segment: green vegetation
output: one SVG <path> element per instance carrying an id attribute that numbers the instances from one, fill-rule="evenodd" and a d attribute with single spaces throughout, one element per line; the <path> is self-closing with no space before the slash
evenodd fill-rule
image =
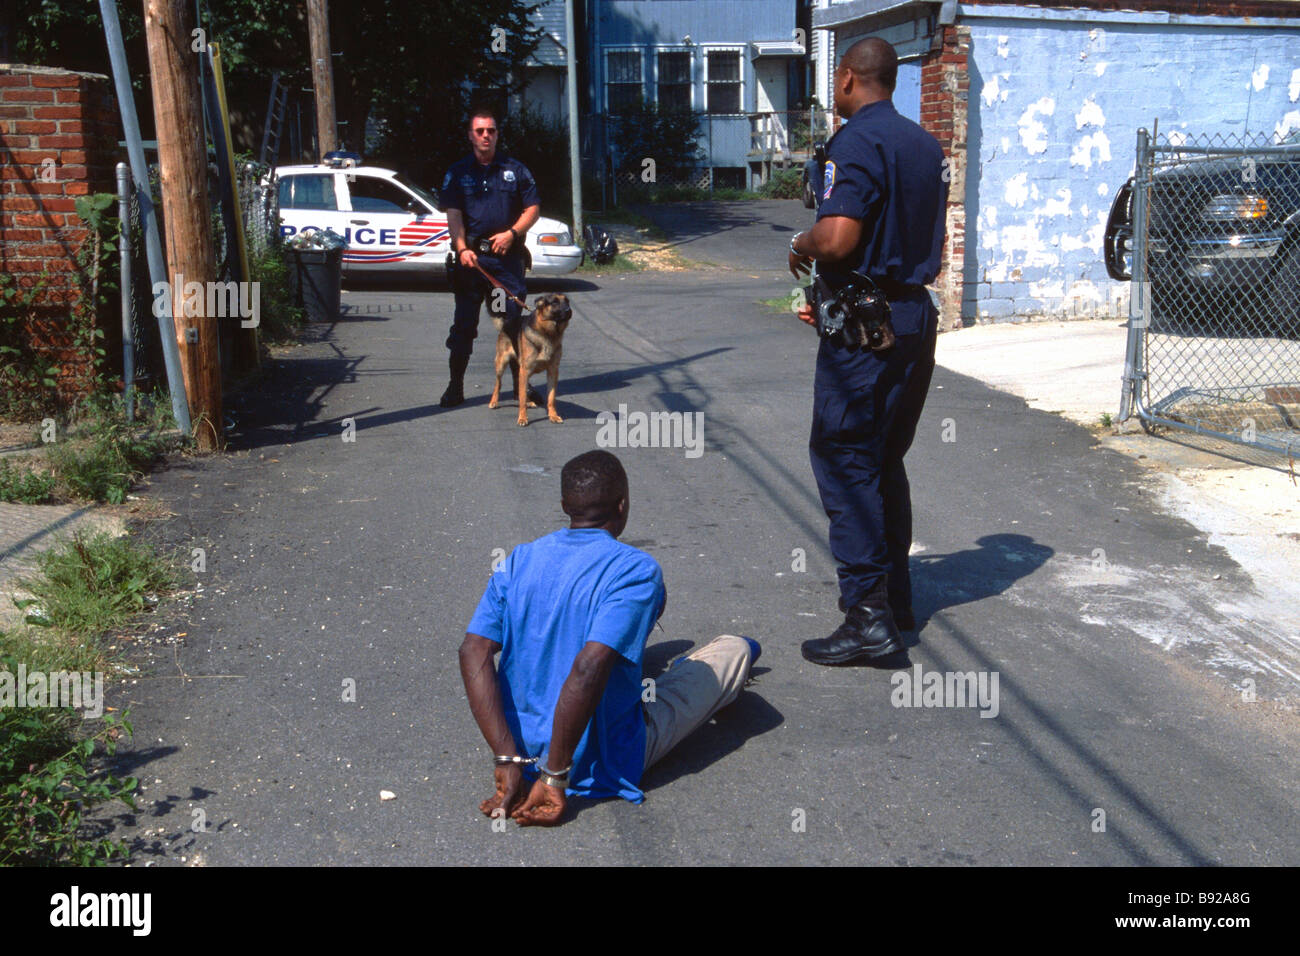
<path id="1" fill-rule="evenodd" d="M 638 272 L 645 270 L 645 265 L 628 257 L 624 252 L 620 251 L 610 263 L 598 264 L 588 259 L 584 261 L 577 271 L 577 274 L 602 275 L 615 273 Z"/>
<path id="2" fill-rule="evenodd" d="M 42 553 L 39 558 L 40 575 L 33 579 L 21 579 L 18 584 L 34 597 L 20 602 L 20 609 L 38 608 L 27 615 L 28 623 L 75 633 L 97 634 L 125 624 L 132 616 L 156 605 L 159 594 L 175 587 L 175 577 L 153 550 L 130 539 L 101 532 L 96 534 L 78 533 L 63 547 Z"/>
<path id="3" fill-rule="evenodd" d="M 763 184 L 758 193 L 761 198 L 772 199 L 797 199 L 801 197 L 802 191 L 802 167 L 794 166 L 773 172 L 767 183 Z"/>
<path id="4" fill-rule="evenodd" d="M 133 426 L 127 422 L 119 399 L 107 396 L 93 396 L 84 403 L 78 416 L 61 439 L 49 444 L 47 455 L 52 471 L 64 498 L 123 503 L 132 484 L 174 442 L 165 432 L 174 427 L 169 405 L 162 402 L 140 403 L 144 419 Z"/>
<path id="5" fill-rule="evenodd" d="M 0 865 L 97 865 L 128 854 L 123 843 L 105 838 L 89 839 L 82 833 L 82 818 L 92 806 L 117 799 L 133 809 L 137 780 L 95 772 L 90 764 L 98 744 L 111 756 L 123 731 L 129 736 L 133 730 L 126 718 L 108 714 L 99 729 L 88 737 L 79 736 L 80 716 L 70 708 L 27 708 L 0 708 Z M 0 669 L 15 673 L 20 662 L 14 655 L 3 652 L 8 637 L 0 632 Z M 38 662 L 25 661 L 28 671 L 43 669 Z"/>
<path id="6" fill-rule="evenodd" d="M 168 403 L 146 397 L 137 402 L 137 421 L 128 424 L 119 398 L 101 393 L 83 401 L 69 421 L 51 427 L 56 438 L 40 452 L 24 458 L 0 459 L 0 500 L 36 504 L 63 501 L 124 502 L 132 485 L 160 455 L 180 443 Z"/>
<path id="7" fill-rule="evenodd" d="M 0 706 L 0 865 L 97 865 L 128 855 L 124 843 L 87 832 L 83 825 L 88 810 L 115 799 L 134 809 L 135 778 L 119 778 L 96 767 L 96 754 L 112 755 L 121 737 L 133 733 L 128 714 L 80 712 L 68 706 Z M 25 614 L 25 624 L 0 632 L 0 672 L 7 672 L 12 683 L 20 672 L 52 674 L 62 672 L 101 676 L 115 669 L 104 647 L 100 636 L 128 624 L 135 615 L 154 606 L 165 592 L 176 586 L 177 575 L 170 564 L 150 548 L 128 538 L 99 533 L 76 535 L 38 558 L 38 572 L 17 585 L 33 596 L 15 603 Z"/>
<path id="8" fill-rule="evenodd" d="M 38 471 L 26 469 L 13 465 L 9 459 L 0 459 L 0 501 L 30 504 L 41 504 L 51 501 L 56 484 L 53 477 Z"/>

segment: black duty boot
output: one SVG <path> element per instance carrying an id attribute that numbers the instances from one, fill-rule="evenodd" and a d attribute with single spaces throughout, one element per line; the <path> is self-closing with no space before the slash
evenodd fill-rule
<path id="1" fill-rule="evenodd" d="M 861 602 L 849 609 L 844 622 L 827 638 L 805 641 L 801 646 L 802 656 L 811 662 L 823 665 L 843 665 L 869 662 L 884 658 L 903 650 L 904 645 L 888 603 L 886 591 L 883 584 L 868 593 Z"/>
<path id="2" fill-rule="evenodd" d="M 464 395 L 463 388 L 465 372 L 469 361 L 469 356 L 462 356 L 452 355 L 449 360 L 450 376 L 449 385 L 441 397 L 439 404 L 446 409 L 457 406 L 464 402 Z"/>

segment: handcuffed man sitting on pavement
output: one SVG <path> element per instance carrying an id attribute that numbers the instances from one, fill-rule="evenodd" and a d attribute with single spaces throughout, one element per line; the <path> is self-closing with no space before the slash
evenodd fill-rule
<path id="1" fill-rule="evenodd" d="M 644 771 L 739 694 L 760 651 L 757 641 L 725 634 L 677 661 L 655 684 L 652 700 L 643 704 L 642 657 L 649 632 L 664 610 L 666 593 L 659 564 L 648 554 L 616 540 L 627 524 L 629 505 L 628 479 L 618 458 L 598 449 L 566 462 L 561 477 L 563 507 L 571 526 L 515 548 L 492 576 L 460 649 L 460 667 L 472 713 L 495 757 L 495 794 L 479 805 L 486 816 L 510 816 L 523 826 L 560 824 L 568 795 L 598 798 L 618 796 L 639 804 L 644 797 L 639 785 Z M 492 664 L 495 653 L 501 652 L 499 669 Z M 525 794 L 525 778 L 535 781 Z"/>

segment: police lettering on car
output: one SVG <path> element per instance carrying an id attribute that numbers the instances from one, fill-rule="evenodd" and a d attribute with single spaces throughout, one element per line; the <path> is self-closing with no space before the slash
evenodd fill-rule
<path id="1" fill-rule="evenodd" d="M 442 201 L 447 214 L 452 246 L 450 273 L 456 308 L 448 338 L 450 382 L 439 403 L 451 408 L 464 402 L 463 379 L 476 337 L 483 298 L 504 300 L 505 329 L 513 335 L 518 334 L 522 300 L 525 295 L 523 250 L 525 233 L 539 218 L 540 200 L 533 176 L 521 162 L 497 152 L 498 124 L 491 110 L 478 110 L 471 118 L 468 131 L 473 153 L 453 165 L 443 178 Z"/>
<path id="2" fill-rule="evenodd" d="M 835 108 L 846 122 L 828 144 L 816 226 L 791 239 L 789 265 L 797 277 L 816 261 L 818 299 L 798 314 L 822 333 L 816 368 L 810 460 L 830 523 L 830 546 L 837 563 L 843 623 L 830 637 L 803 642 L 802 656 L 816 663 L 830 665 L 872 662 L 904 649 L 899 630 L 915 627 L 908 564 L 912 529 L 910 493 L 902 459 L 912 442 L 934 366 L 937 310 L 925 286 L 937 277 L 943 243 L 948 186 L 943 151 L 933 136 L 896 111 L 891 100 L 897 73 L 897 54 L 885 40 L 867 37 L 848 48 L 835 74 Z"/>

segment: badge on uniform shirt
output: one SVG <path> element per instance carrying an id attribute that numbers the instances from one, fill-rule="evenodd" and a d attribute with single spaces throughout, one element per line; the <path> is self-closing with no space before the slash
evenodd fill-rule
<path id="1" fill-rule="evenodd" d="M 835 179 L 836 167 L 833 160 L 828 160 L 825 166 L 825 170 L 823 175 L 824 185 L 823 201 L 827 200 L 830 198 Z"/>
<path id="2" fill-rule="evenodd" d="M 460 179 L 460 184 L 462 189 L 468 192 L 473 190 L 475 185 L 473 177 L 469 175 L 463 175 Z"/>
<path id="3" fill-rule="evenodd" d="M 516 177 L 514 171 L 510 169 L 505 169 L 503 172 L 503 178 L 505 182 L 514 182 Z"/>

